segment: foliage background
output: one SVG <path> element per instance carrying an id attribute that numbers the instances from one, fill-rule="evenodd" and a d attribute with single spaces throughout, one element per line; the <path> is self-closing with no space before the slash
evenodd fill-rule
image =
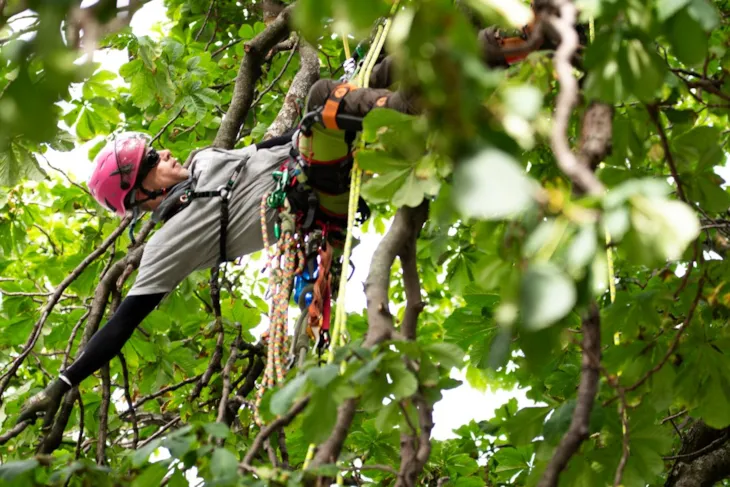
<path id="1" fill-rule="evenodd" d="M 224 330 L 215 329 L 207 273 L 193 274 L 145 322 L 110 367 L 67 396 L 66 415 L 42 441 L 38 426 L 12 426 L 23 400 L 46 385 L 90 337 L 129 286 L 141 249 L 131 248 L 122 225 L 96 205 L 83 188 L 39 163 L 47 149 L 68 150 L 118 128 L 145 131 L 183 160 L 194 149 L 219 141 L 224 115 L 243 102 L 240 128 L 226 134 L 242 147 L 293 121 L 312 78 L 336 77 L 343 58 L 341 40 L 329 34 L 346 30 L 363 39 L 388 3 L 299 0 L 290 16 L 299 42 L 255 4 L 211 0 L 166 0 L 171 27 L 162 40 L 136 35 L 124 24 L 141 1 L 123 7 L 104 0 L 80 10 L 76 2 L 0 0 L 0 285 L 2 296 L 0 347 L 2 424 L 0 481 L 15 485 L 158 485 L 188 485 L 184 477 L 193 467 L 207 485 L 299 484 L 334 475 L 321 458 L 305 473 L 302 466 L 309 442 L 331 446 L 346 409 L 357 397 L 357 411 L 338 457 L 347 482 L 411 485 L 413 469 L 420 485 L 712 485 L 730 474 L 727 252 L 730 198 L 718 169 L 726 164 L 730 89 L 727 73 L 730 4 L 723 0 L 584 0 L 577 3 L 581 21 L 595 20 L 595 39 L 580 56 L 578 103 L 569 119 L 560 119 L 561 93 L 571 96 L 558 55 L 543 50 L 507 71 L 489 70 L 480 62 L 475 34 L 480 26 L 505 22 L 486 1 L 467 2 L 473 12 L 446 0 L 411 1 L 397 17 L 387 49 L 401 62 L 404 85 L 418 87 L 429 116 L 417 120 L 380 110 L 367 117 L 363 138 L 371 145 L 357 155 L 360 166 L 374 175 L 362 190 L 377 212 L 365 230 L 419 229 L 412 208 L 434 195 L 412 262 L 403 249 L 384 295 L 391 301 L 399 331 L 409 323 L 408 308 L 424 301 L 416 341 L 400 340 L 384 325 L 390 340 L 373 348 L 362 346 L 383 319 L 369 294 L 368 310 L 348 316 L 349 343 L 338 356 L 350 360 L 346 373 L 311 364 L 266 402 L 269 419 L 302 405 L 285 430 L 262 447 L 247 404 L 260 369 L 262 350 L 251 333 L 266 312 L 265 281 L 256 263 L 229 269 L 221 300 Z M 428 442 L 432 405 L 457 382 L 448 377 L 452 367 L 464 368 L 467 381 L 476 388 L 525 388 L 537 407 L 519 407 L 514 399 L 500 408 L 493 420 L 463 424 L 455 439 Z M 128 60 L 116 73 L 103 71 L 87 57 L 95 49 L 126 49 Z M 612 237 L 616 299 L 610 302 L 605 232 Z M 574 145 L 580 167 L 571 171 L 559 139 Z M 410 454 L 400 435 L 428 449 L 427 461 Z M 414 261 L 421 281 L 415 300 L 407 284 Z M 149 455 L 162 445 L 172 457 L 152 464 Z M 14 29 L 17 16 L 34 16 L 28 28 Z M 256 50 L 276 30 L 275 49 Z M 319 60 L 319 74 L 306 72 L 313 53 Z M 370 276 L 391 270 L 373 265 Z M 238 71 L 247 58 L 254 68 Z M 590 150 L 610 146 L 610 155 Z M 244 86 L 255 95 L 245 103 Z"/>

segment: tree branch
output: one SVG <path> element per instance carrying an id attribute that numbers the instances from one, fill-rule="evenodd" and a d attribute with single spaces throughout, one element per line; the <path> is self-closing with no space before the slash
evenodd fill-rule
<path id="1" fill-rule="evenodd" d="M 288 130 L 295 125 L 300 113 L 300 101 L 306 99 L 308 93 L 313 84 L 319 79 L 320 73 L 320 61 L 316 50 L 305 41 L 301 40 L 298 45 L 298 51 L 300 55 L 300 67 L 289 88 L 282 107 L 264 135 L 263 140 L 282 135 Z M 296 49 L 290 54 L 290 59 Z"/>
<path id="2" fill-rule="evenodd" d="M 219 405 L 217 418 L 217 422 L 223 423 L 225 419 L 226 415 L 228 399 L 231 389 L 231 382 L 230 377 L 232 368 L 238 356 L 238 346 L 241 340 L 240 330 L 230 347 L 230 354 L 223 370 L 223 387 L 221 395 L 221 399 Z"/>
<path id="3" fill-rule="evenodd" d="M 109 364 L 105 364 L 101 369 L 102 387 L 102 395 L 101 404 L 99 410 L 99 425 L 97 435 L 96 464 L 102 466 L 106 464 L 105 452 L 108 433 L 108 415 L 111 398 L 111 390 Z"/>
<path id="4" fill-rule="evenodd" d="M 133 431 L 133 448 L 136 449 L 139 441 L 139 431 L 136 414 L 131 394 L 130 387 L 129 375 L 126 361 L 122 352 L 118 354 L 122 369 L 124 385 L 124 393 L 132 423 Z"/>
<path id="5" fill-rule="evenodd" d="M 677 169 L 664 128 L 659 117 L 659 111 L 656 105 L 647 105 L 648 112 L 652 120 L 656 126 L 661 140 L 665 155 L 666 160 L 677 187 L 677 196 L 686 203 L 689 203 L 686 197 Z"/>
<path id="6" fill-rule="evenodd" d="M 560 168 L 582 192 L 592 195 L 601 195 L 605 189 L 588 165 L 581 164 L 576 156 L 571 150 L 567 135 L 570 117 L 578 99 L 578 84 L 573 74 L 573 67 L 571 61 L 579 45 L 579 39 L 574 26 L 576 19 L 576 9 L 570 0 L 555 0 L 551 3 L 559 9 L 560 17 L 550 16 L 550 23 L 559 34 L 561 40 L 554 57 L 554 64 L 560 84 L 560 90 L 557 97 L 551 141 L 552 148 Z"/>
<path id="7" fill-rule="evenodd" d="M 229 109 L 222 121 L 219 130 L 213 143 L 215 147 L 230 149 L 234 147 L 239 129 L 245 120 L 254 98 L 254 87 L 261 74 L 261 65 L 268 51 L 285 37 L 288 32 L 288 18 L 294 6 L 289 6 L 262 32 L 245 45 L 245 55 L 238 72 Z"/>
<path id="8" fill-rule="evenodd" d="M 215 1 L 216 0 L 211 0 L 211 1 L 202 25 L 200 29 L 198 31 L 194 38 L 194 41 L 197 42 L 200 36 L 204 30 L 208 22 L 214 7 Z"/>
<path id="9" fill-rule="evenodd" d="M 309 402 L 309 397 L 304 397 L 294 404 L 290 410 L 283 416 L 279 417 L 263 428 L 259 432 L 245 456 L 241 464 L 241 468 L 245 471 L 251 467 L 253 460 L 263 445 L 265 440 L 269 438 L 274 432 L 290 424 L 296 416 L 302 412 Z"/>
<path id="10" fill-rule="evenodd" d="M 600 341 L 600 317 L 599 310 L 596 304 L 592 303 L 582 323 L 583 338 L 582 345 L 582 372 L 577 394 L 577 401 L 568 431 L 561 440 L 542 476 L 537 487 L 556 487 L 561 473 L 567 465 L 570 459 L 579 449 L 583 441 L 588 438 L 590 415 L 598 388 L 600 369 L 601 350 Z"/>

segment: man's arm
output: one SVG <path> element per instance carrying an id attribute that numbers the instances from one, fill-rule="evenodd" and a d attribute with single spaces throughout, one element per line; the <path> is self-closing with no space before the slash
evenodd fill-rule
<path id="1" fill-rule="evenodd" d="M 120 352 L 126 342 L 132 335 L 134 331 L 139 325 L 154 309 L 162 300 L 164 293 L 127 296 L 122 302 L 117 310 L 106 325 L 99 330 L 91 339 L 77 359 L 61 374 L 69 381 L 71 386 L 75 386 L 98 370 Z"/>
<path id="2" fill-rule="evenodd" d="M 18 418 L 17 423 L 29 420 L 34 422 L 39 416 L 44 418 L 44 427 L 50 427 L 64 394 L 103 366 L 119 353 L 126 342 L 145 317 L 159 304 L 165 293 L 156 294 L 136 295 L 126 297 L 107 324 L 92 337 L 76 361 L 43 391 L 32 397 L 24 406 Z"/>

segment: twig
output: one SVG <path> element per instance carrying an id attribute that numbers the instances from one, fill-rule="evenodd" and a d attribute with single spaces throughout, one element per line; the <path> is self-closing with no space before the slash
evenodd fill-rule
<path id="1" fill-rule="evenodd" d="M 139 448 L 142 448 L 162 435 L 173 426 L 180 421 L 181 417 L 178 417 L 173 419 L 163 426 L 163 427 L 148 438 L 143 441 L 139 444 Z"/>
<path id="2" fill-rule="evenodd" d="M 85 422 L 85 408 L 81 394 L 78 395 L 79 413 L 79 436 L 77 442 L 75 453 L 75 459 L 78 460 L 81 455 L 82 446 L 82 442 L 84 434 Z"/>
<path id="3" fill-rule="evenodd" d="M 206 26 L 208 22 L 213 9 L 214 3 L 215 5 L 215 0 L 211 0 L 207 13 L 204 19 L 204 21 L 201 27 L 197 33 L 194 38 L 194 41 L 197 42 L 199 38 Z"/>
<path id="4" fill-rule="evenodd" d="M 286 443 L 286 437 L 284 429 L 280 429 L 277 433 L 277 439 L 279 451 L 281 455 L 281 468 L 286 469 L 290 468 L 288 451 Z"/>
<path id="5" fill-rule="evenodd" d="M 231 381 L 230 379 L 231 371 L 238 355 L 238 345 L 241 340 L 240 328 L 239 332 L 230 347 L 230 354 L 223 370 L 223 386 L 218 411 L 217 422 L 223 423 L 225 419 L 227 409 L 228 397 L 231 391 Z"/>
<path id="6" fill-rule="evenodd" d="M 703 274 L 698 283 L 698 291 L 691 305 L 686 319 L 677 332 L 669 348 L 660 362 L 658 363 L 641 378 L 637 382 L 630 386 L 625 388 L 626 393 L 636 390 L 642 385 L 654 374 L 659 371 L 674 353 L 678 345 L 683 333 L 690 323 L 692 319 L 702 295 L 703 287 L 705 277 Z"/>
<path id="7" fill-rule="evenodd" d="M 65 370 L 68 366 L 69 363 L 71 350 L 77 334 L 81 326 L 87 319 L 91 311 L 89 308 L 85 314 L 80 318 L 73 328 L 68 341 L 64 354 L 64 359 L 61 371 L 62 370 Z"/>
<path id="8" fill-rule="evenodd" d="M 653 122 L 656 126 L 661 140 L 665 155 L 666 160 L 673 178 L 677 187 L 677 196 L 686 203 L 689 203 L 685 194 L 670 147 L 663 124 L 660 121 L 658 108 L 654 105 L 647 105 L 648 112 Z"/>
<path id="9" fill-rule="evenodd" d="M 0 436 L 0 445 L 4 444 L 11 439 L 19 435 L 30 425 L 30 421 L 25 421 L 15 425 L 15 426 Z"/>
<path id="10" fill-rule="evenodd" d="M 99 412 L 99 424 L 97 442 L 96 459 L 97 465 L 105 465 L 106 461 L 105 452 L 108 433 L 108 415 L 111 398 L 111 390 L 109 364 L 105 364 L 101 369 L 102 383 L 102 397 Z"/>
<path id="11" fill-rule="evenodd" d="M 211 53 L 211 58 L 213 58 L 225 50 L 239 43 L 244 39 L 240 38 L 239 38 L 228 43 L 217 49 Z"/>
<path id="12" fill-rule="evenodd" d="M 87 189 L 70 178 L 70 177 L 66 172 L 61 169 L 54 166 L 50 162 L 43 154 L 39 154 L 50 168 L 64 176 L 64 177 L 70 184 L 74 186 L 91 196 L 91 194 Z"/>
<path id="13" fill-rule="evenodd" d="M 354 471 L 365 471 L 370 470 L 375 471 L 379 471 L 391 474 L 397 477 L 398 473 L 393 467 L 388 465 L 372 464 L 363 464 L 361 467 L 353 466 L 348 467 L 346 466 L 337 466 L 342 471 L 347 471 L 345 472 Z"/>
<path id="14" fill-rule="evenodd" d="M 168 120 L 165 124 L 155 136 L 151 139 L 150 146 L 158 140 L 164 133 L 181 115 L 184 109 L 184 106 L 181 106 L 176 115 Z"/>
<path id="15" fill-rule="evenodd" d="M 678 413 L 676 413 L 665 418 L 660 422 L 660 424 L 664 424 L 669 421 L 671 421 L 686 414 L 687 414 L 688 410 L 684 409 Z"/>
<path id="16" fill-rule="evenodd" d="M 156 392 L 143 397 L 139 399 L 133 404 L 132 409 L 138 408 L 145 403 L 151 400 L 164 395 L 165 394 L 176 390 L 184 386 L 192 383 L 199 380 L 202 376 L 202 374 L 186 379 L 179 383 L 163 388 Z M 128 411 L 124 411 L 119 415 L 122 416 L 126 415 Z"/>
<path id="17" fill-rule="evenodd" d="M 590 168 L 580 163 L 578 159 L 571 149 L 567 136 L 570 117 L 578 99 L 578 84 L 573 74 L 573 67 L 571 61 L 579 45 L 578 35 L 574 27 L 576 19 L 576 7 L 568 0 L 555 0 L 552 4 L 560 10 L 560 17 L 551 16 L 550 21 L 552 25 L 559 34 L 561 40 L 554 56 L 554 64 L 560 84 L 560 89 L 556 102 L 553 127 L 551 134 L 551 144 L 559 167 L 573 182 L 579 189 L 590 195 L 601 195 L 605 189 Z"/>
<path id="18" fill-rule="evenodd" d="M 270 437 L 272 433 L 290 424 L 296 416 L 302 412 L 309 402 L 310 397 L 304 397 L 294 404 L 290 410 L 283 416 L 279 417 L 263 428 L 259 432 L 245 456 L 243 461 L 240 466 L 245 469 L 251 466 L 253 460 L 263 445 L 264 441 Z"/>
<path id="19" fill-rule="evenodd" d="M 55 244 L 49 233 L 39 225 L 34 223 L 33 226 L 37 229 L 45 236 L 52 248 L 52 251 L 54 255 L 59 255 L 58 249 Z"/>
<path id="20" fill-rule="evenodd" d="M 0 406 L 3 402 L 2 397 L 9 383 L 21 364 L 32 350 L 41 333 L 42 328 L 67 287 L 80 276 L 83 271 L 93 262 L 106 251 L 130 223 L 130 218 L 126 217 L 105 241 L 95 250 L 86 257 L 58 286 L 48 300 L 39 319 L 35 324 L 21 354 L 14 360 L 8 371 L 3 374 L 0 383 Z"/>
<path id="21" fill-rule="evenodd" d="M 720 437 L 716 439 L 701 449 L 691 453 L 671 456 L 662 457 L 664 461 L 687 459 L 691 458 L 698 457 L 714 449 L 719 445 L 727 441 L 728 437 L 728 433 L 727 432 Z"/>
<path id="22" fill-rule="evenodd" d="M 577 403 L 567 432 L 560 442 L 543 474 L 537 487 L 557 487 L 560 474 L 567 465 L 569 460 L 579 449 L 583 441 L 589 437 L 589 431 L 590 416 L 598 389 L 601 352 L 600 339 L 600 314 L 596 304 L 592 303 L 588 312 L 582 323 L 583 334 L 582 349 L 582 370 L 577 395 Z"/>
<path id="23" fill-rule="evenodd" d="M 614 487 L 620 487 L 626 465 L 628 461 L 630 452 L 630 436 L 629 426 L 627 406 L 624 389 L 618 387 L 619 400 L 619 414 L 621 418 L 622 428 L 622 454 L 615 473 L 614 482 Z"/>
<path id="24" fill-rule="evenodd" d="M 295 39 L 295 44 L 290 53 L 283 67 L 279 73 L 271 83 L 261 92 L 259 94 L 256 99 L 252 102 L 251 107 L 256 106 L 267 93 L 275 86 L 285 73 L 289 66 L 297 50 L 299 43 L 299 38 Z"/>
<path id="25" fill-rule="evenodd" d="M 136 449 L 139 441 L 139 431 L 135 409 L 132 400 L 130 389 L 129 375 L 126 361 L 122 352 L 118 354 L 122 369 L 124 385 L 123 389 L 129 412 L 131 417 L 133 432 L 133 441 L 132 445 L 134 449 Z"/>

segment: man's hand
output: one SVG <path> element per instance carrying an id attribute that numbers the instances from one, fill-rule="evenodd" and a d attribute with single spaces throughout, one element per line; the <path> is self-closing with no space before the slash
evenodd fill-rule
<path id="1" fill-rule="evenodd" d="M 60 379 L 56 379 L 43 390 L 32 397 L 25 403 L 15 424 L 30 420 L 32 425 L 41 416 L 44 420 L 43 428 L 48 429 L 52 424 L 64 394 L 71 388 Z"/>

